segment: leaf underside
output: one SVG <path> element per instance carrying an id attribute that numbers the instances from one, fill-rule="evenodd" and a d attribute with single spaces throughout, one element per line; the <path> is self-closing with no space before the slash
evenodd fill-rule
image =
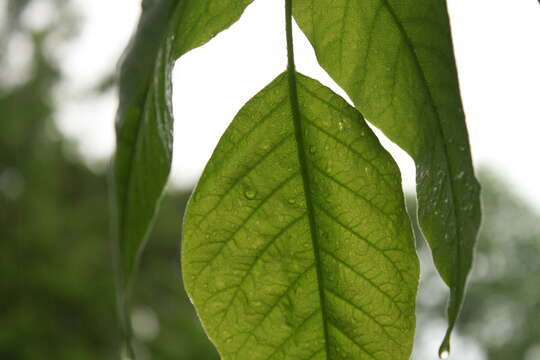
<path id="1" fill-rule="evenodd" d="M 119 107 L 116 120 L 117 144 L 114 169 L 118 247 L 122 286 L 126 287 L 132 278 L 135 270 L 137 259 L 149 231 L 170 171 L 173 141 L 173 123 L 171 99 L 171 73 L 175 60 L 192 49 L 205 43 L 238 20 L 244 10 L 253 0 L 183 0 L 143 0 L 144 6 L 138 28 L 125 55 L 120 69 L 119 88 Z"/>
<path id="2" fill-rule="evenodd" d="M 357 111 L 337 95 L 317 82 L 298 74 L 298 104 L 291 103 L 287 78 L 284 73 L 247 103 L 224 134 L 205 170 L 189 203 L 184 222 L 182 262 L 185 287 L 195 305 L 206 331 L 224 359 L 350 359 L 407 360 L 410 356 L 415 326 L 415 301 L 419 272 L 409 218 L 405 210 L 399 170 Z"/>
<path id="3" fill-rule="evenodd" d="M 416 163 L 419 222 L 432 250 L 435 264 L 442 278 L 451 289 L 448 312 L 449 328 L 441 350 L 448 350 L 450 334 L 462 304 L 467 277 L 471 267 L 473 252 L 481 217 L 480 213 L 479 186 L 474 174 L 463 110 L 461 102 L 446 4 L 444 0 L 420 0 L 412 2 L 396 0 L 294 0 L 294 17 L 314 47 L 320 64 L 347 93 L 364 116 L 412 156 Z"/>

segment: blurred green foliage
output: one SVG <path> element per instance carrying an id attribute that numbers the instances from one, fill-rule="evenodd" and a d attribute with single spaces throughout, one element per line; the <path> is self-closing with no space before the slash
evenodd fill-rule
<path id="1" fill-rule="evenodd" d="M 90 171 L 76 155 L 75 146 L 58 132 L 54 123 L 56 106 L 53 91 L 61 80 L 61 73 L 52 57 L 47 56 L 45 41 L 54 28 L 38 34 L 24 28 L 18 20 L 26 4 L 16 1 L 11 3 L 8 30 L 0 36 L 4 42 L 9 35 L 24 32 L 33 40 L 32 72 L 27 81 L 12 87 L 0 83 L 0 316 L 0 359 L 19 360 L 50 359 L 61 360 L 119 359 L 120 334 L 117 322 L 110 228 L 108 216 L 109 206 L 106 174 Z M 158 221 L 148 250 L 142 260 L 142 269 L 134 296 L 134 322 L 136 332 L 143 338 L 135 343 L 143 360 L 148 353 L 154 358 L 195 360 L 218 358 L 199 325 L 189 301 L 182 290 L 179 273 L 178 252 L 182 215 L 188 195 L 187 191 L 174 191 L 164 199 L 162 216 Z M 64 12 L 67 22 L 72 20 L 66 1 L 58 1 L 58 10 Z M 151 332 L 143 330 L 145 316 L 160 325 Z M 0 63 L 10 54 L 0 53 Z"/>
<path id="2" fill-rule="evenodd" d="M 495 174 L 483 173 L 485 193 L 483 200 L 485 217 L 482 234 L 476 253 L 476 266 L 469 289 L 468 300 L 463 311 L 461 328 L 464 335 L 472 337 L 487 350 L 488 360 L 499 360 L 518 359 L 531 360 L 540 359 L 540 217 L 536 214 L 520 199 L 513 194 L 512 187 L 498 179 Z"/>
<path id="3" fill-rule="evenodd" d="M 45 50 L 46 39 L 61 22 L 41 33 L 33 33 L 21 27 L 18 19 L 25 6 L 35 0 L 9 1 L 12 11 L 0 34 L 0 46 L 16 32 L 26 31 L 33 42 L 32 71 L 23 83 L 11 86 L 0 83 L 0 321 L 0 359 L 17 360 L 53 359 L 62 360 L 119 359 L 119 330 L 117 322 L 109 224 L 106 174 L 91 171 L 76 154 L 75 146 L 58 132 L 54 123 L 56 106 L 52 94 L 61 79 L 61 70 Z M 484 221 L 468 294 L 457 332 L 458 338 L 471 338 L 489 360 L 537 360 L 540 338 L 540 217 L 514 195 L 511 187 L 487 172 L 480 172 L 483 187 Z M 139 359 L 213 360 L 219 358 L 199 324 L 181 283 L 178 252 L 182 218 L 189 191 L 172 190 L 166 196 L 146 251 L 141 259 L 141 267 L 134 291 L 133 320 Z M 422 290 L 419 300 L 419 335 L 432 329 L 431 324 L 442 324 L 446 293 L 428 260 L 422 271 Z M 56 2 L 67 24 L 75 21 L 66 0 Z M 8 54 L 0 50 L 0 65 Z M 419 240 L 421 255 L 428 251 Z M 441 336 L 433 335 L 435 347 Z M 425 359 L 419 349 L 417 359 Z"/>

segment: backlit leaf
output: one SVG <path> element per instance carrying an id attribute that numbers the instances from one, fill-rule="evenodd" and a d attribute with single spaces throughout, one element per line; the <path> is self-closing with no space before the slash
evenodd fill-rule
<path id="1" fill-rule="evenodd" d="M 225 360 L 290 359 L 345 359 L 408 360 L 410 355 L 415 327 L 415 300 L 419 271 L 409 219 L 405 210 L 399 170 L 389 154 L 384 150 L 359 113 L 338 96 L 312 79 L 297 74 L 297 98 L 290 95 L 290 87 L 285 74 L 280 76 L 245 105 L 224 134 L 205 170 L 189 203 L 185 217 L 182 256 L 184 283 L 208 334 Z"/>
<path id="2" fill-rule="evenodd" d="M 468 138 L 460 96 L 446 4 L 444 0 L 419 0 L 413 1 L 389 0 L 294 0 L 294 15 L 299 25 L 314 46 L 320 64 L 349 95 L 357 107 L 367 118 L 415 159 L 417 170 L 417 187 L 420 225 L 430 244 L 438 271 L 451 290 L 448 312 L 450 326 L 440 351 L 448 351 L 450 333 L 455 324 L 463 299 L 467 277 L 471 267 L 474 246 L 480 222 L 479 186 L 475 177 L 471 159 Z"/>
<path id="3" fill-rule="evenodd" d="M 192 49 L 202 45 L 211 39 L 217 34 L 238 20 L 245 9 L 254 0 L 181 0 L 176 9 L 174 27 L 176 38 L 174 46 L 174 51 L 175 59 Z"/>

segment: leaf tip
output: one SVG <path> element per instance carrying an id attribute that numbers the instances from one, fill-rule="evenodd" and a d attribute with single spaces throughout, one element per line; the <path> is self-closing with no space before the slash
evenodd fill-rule
<path id="1" fill-rule="evenodd" d="M 449 358 L 450 352 L 450 340 L 451 330 L 449 329 L 446 334 L 444 339 L 439 349 L 439 350 L 438 354 L 440 359 L 444 360 Z"/>

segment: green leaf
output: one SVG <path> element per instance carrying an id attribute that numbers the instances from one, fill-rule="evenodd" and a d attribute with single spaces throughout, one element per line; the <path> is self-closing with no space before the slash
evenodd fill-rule
<path id="1" fill-rule="evenodd" d="M 117 115 L 117 148 L 115 166 L 115 185 L 120 267 L 122 279 L 121 283 L 125 288 L 133 276 L 138 254 L 141 250 L 155 214 L 170 171 L 173 140 L 172 136 L 173 128 L 171 97 L 171 74 L 174 60 L 195 47 L 203 44 L 236 21 L 252 0 L 204 0 L 144 0 L 143 11 L 137 31 L 125 55 L 120 69 L 119 92 L 120 103 Z"/>
<path id="2" fill-rule="evenodd" d="M 297 96 L 291 94 L 287 74 L 281 75 L 245 105 L 224 134 L 206 168 L 189 203 L 184 220 L 182 262 L 185 287 L 195 305 L 207 333 L 225 359 L 351 359 L 406 360 L 410 356 L 415 326 L 415 300 L 419 271 L 409 219 L 405 210 L 399 170 L 358 112 L 337 95 L 314 80 L 293 73 L 292 80 Z"/>
<path id="3" fill-rule="evenodd" d="M 176 34 L 176 38 L 174 46 L 174 51 L 175 59 L 186 53 L 190 50 L 202 45 L 211 39 L 217 34 L 228 27 L 239 19 L 246 7 L 251 4 L 254 0 L 184 0 L 179 3 L 176 10 L 174 30 Z"/>
<path id="4" fill-rule="evenodd" d="M 294 0 L 294 15 L 299 25 L 314 46 L 320 64 L 347 93 L 367 119 L 385 132 L 387 136 L 410 154 L 416 162 L 420 226 L 430 244 L 438 271 L 451 290 L 448 312 L 450 325 L 440 352 L 449 351 L 449 338 L 456 321 L 463 299 L 467 277 L 472 264 L 473 252 L 481 217 L 479 194 L 480 189 L 473 170 L 465 121 L 460 96 L 446 4 L 444 0 L 422 0 L 406 2 L 395 0 Z"/>
<path id="5" fill-rule="evenodd" d="M 119 105 L 116 122 L 117 138 L 117 146 L 115 162 L 115 186 L 120 270 L 122 278 L 121 285 L 125 287 L 132 277 L 137 257 L 147 234 L 169 174 L 172 155 L 172 132 L 171 79 L 172 63 L 171 59 L 172 39 L 168 32 L 168 18 L 174 7 L 176 1 L 170 0 L 146 2 L 138 28 L 124 57 L 119 76 Z"/>

